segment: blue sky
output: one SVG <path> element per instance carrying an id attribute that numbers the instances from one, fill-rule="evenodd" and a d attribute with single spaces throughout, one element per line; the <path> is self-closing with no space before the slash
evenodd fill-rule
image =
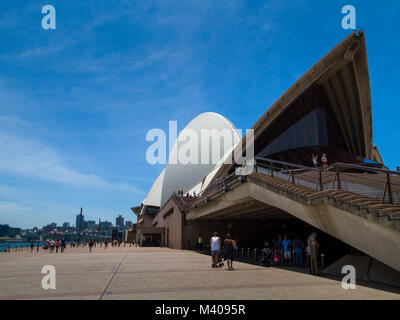
<path id="1" fill-rule="evenodd" d="M 145 153 L 149 143 L 145 141 L 146 132 L 153 128 L 168 129 L 168 120 L 177 120 L 180 130 L 199 113 L 209 111 L 221 113 L 242 129 L 250 128 L 269 107 L 306 71 L 352 31 L 341 29 L 341 8 L 348 3 L 356 7 L 357 27 L 365 29 L 372 91 L 374 138 L 387 165 L 392 168 L 400 164 L 398 112 L 400 30 L 398 19 L 400 4 L 396 1 L 299 1 L 177 0 L 141 1 L 113 0 L 71 1 L 51 0 L 47 1 L 22 0 L 3 2 L 0 17 L 0 222 L 19 227 L 41 226 L 51 222 L 73 222 L 82 205 L 86 219 L 106 219 L 115 223 L 115 217 L 120 214 L 131 220 L 136 219 L 129 208 L 141 202 L 163 167 L 146 164 Z M 41 7 L 49 3 L 56 8 L 57 30 L 43 30 L 41 26 Z"/>

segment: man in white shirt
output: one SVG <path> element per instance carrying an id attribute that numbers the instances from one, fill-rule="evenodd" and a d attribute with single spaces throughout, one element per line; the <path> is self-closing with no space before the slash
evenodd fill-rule
<path id="1" fill-rule="evenodd" d="M 211 255 L 212 261 L 212 267 L 214 268 L 216 267 L 218 262 L 218 258 L 221 246 L 221 240 L 218 236 L 217 232 L 214 232 L 214 236 L 210 239 Z"/>

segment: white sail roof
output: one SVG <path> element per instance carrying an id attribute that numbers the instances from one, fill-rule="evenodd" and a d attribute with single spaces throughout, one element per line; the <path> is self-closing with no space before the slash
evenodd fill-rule
<path id="1" fill-rule="evenodd" d="M 185 193 L 188 190 L 199 192 L 207 186 L 216 173 L 218 168 L 226 157 L 231 154 L 232 150 L 241 140 L 241 136 L 231 122 L 221 115 L 213 112 L 208 112 L 200 114 L 196 117 L 181 131 L 173 148 L 166 167 L 154 183 L 149 193 L 143 203 L 145 205 L 160 206 L 167 201 L 172 194 L 178 190 L 183 190 Z M 230 133 L 232 139 L 220 139 L 220 143 L 215 143 L 213 139 L 208 145 L 202 144 L 201 136 L 205 130 L 212 130 L 217 128 L 218 132 Z M 191 163 L 183 164 L 178 161 L 179 155 L 189 149 L 193 151 L 197 149 L 197 163 Z M 210 160 L 217 158 L 217 161 L 210 161 L 202 164 L 201 153 L 207 146 L 209 149 Z M 190 139 L 193 134 L 197 135 L 198 139 Z"/>

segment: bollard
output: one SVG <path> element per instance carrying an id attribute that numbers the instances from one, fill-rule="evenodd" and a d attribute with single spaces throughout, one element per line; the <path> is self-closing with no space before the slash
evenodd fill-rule
<path id="1" fill-rule="evenodd" d="M 244 249 L 242 246 L 241 251 L 241 259 L 245 258 L 244 257 Z"/>
<path id="2" fill-rule="evenodd" d="M 257 248 L 255 248 L 254 251 L 254 261 L 257 261 Z"/>
<path id="3" fill-rule="evenodd" d="M 252 259 L 250 257 L 250 248 L 248 248 L 247 251 L 247 256 L 248 260 Z"/>

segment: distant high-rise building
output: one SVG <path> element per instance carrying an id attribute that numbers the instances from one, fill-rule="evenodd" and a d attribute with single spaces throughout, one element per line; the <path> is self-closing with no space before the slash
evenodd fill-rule
<path id="1" fill-rule="evenodd" d="M 124 216 L 123 218 L 120 214 L 116 219 L 116 226 L 124 227 Z"/>
<path id="2" fill-rule="evenodd" d="M 132 221 L 127 221 L 125 222 L 125 226 L 128 230 L 128 228 L 132 228 L 132 223 L 133 225 Z"/>
<path id="3" fill-rule="evenodd" d="M 100 224 L 100 229 L 103 231 L 109 231 L 112 227 L 112 223 L 107 221 L 101 221 Z"/>
<path id="4" fill-rule="evenodd" d="M 94 221 L 87 221 L 85 225 L 86 228 L 90 230 L 94 230 L 96 225 L 96 222 Z"/>
<path id="5" fill-rule="evenodd" d="M 68 222 L 64 222 L 62 226 L 64 230 L 65 229 L 68 229 L 70 227 L 70 223 Z"/>
<path id="6" fill-rule="evenodd" d="M 78 230 L 80 227 L 80 215 L 79 213 L 76 217 L 76 222 L 75 226 Z M 84 215 L 82 215 L 82 229 L 84 228 L 85 224 Z"/>

